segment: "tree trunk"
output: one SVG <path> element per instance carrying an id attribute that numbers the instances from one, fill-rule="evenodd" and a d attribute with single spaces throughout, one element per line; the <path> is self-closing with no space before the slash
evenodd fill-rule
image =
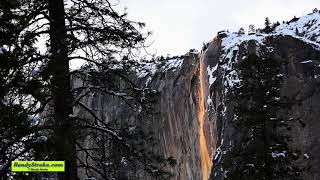
<path id="1" fill-rule="evenodd" d="M 65 173 L 58 173 L 59 180 L 73 180 L 77 179 L 77 167 L 76 160 L 74 122 L 69 118 L 69 114 L 72 114 L 72 99 L 69 73 L 68 50 L 66 42 L 66 29 L 64 13 L 65 13 L 64 6 L 64 0 L 49 0 L 50 32 L 51 52 L 52 54 L 48 67 L 50 72 L 52 73 L 51 88 L 53 99 L 53 109 L 54 113 L 53 117 L 54 119 L 53 125 L 55 126 L 54 131 L 54 135 L 52 140 L 54 148 L 52 147 L 54 160 L 65 160 Z"/>

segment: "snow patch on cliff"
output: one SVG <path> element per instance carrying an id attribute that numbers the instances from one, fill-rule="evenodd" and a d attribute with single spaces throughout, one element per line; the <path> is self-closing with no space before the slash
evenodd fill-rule
<path id="1" fill-rule="evenodd" d="M 223 53 L 220 57 L 220 62 L 222 70 L 223 83 L 225 87 L 225 93 L 227 93 L 229 89 L 234 87 L 236 84 L 240 83 L 239 77 L 235 68 L 236 61 L 238 60 L 238 53 L 240 45 L 243 43 L 248 43 L 248 41 L 254 41 L 257 46 L 256 53 L 259 57 L 259 51 L 260 47 L 265 46 L 264 42 L 268 36 L 269 37 L 282 35 L 288 35 L 307 43 L 311 45 L 315 48 L 320 50 L 320 12 L 316 12 L 311 14 L 298 18 L 294 21 L 287 23 L 282 24 L 277 27 L 273 33 L 266 34 L 266 33 L 247 34 L 231 33 L 225 32 L 221 45 Z M 267 52 L 272 51 L 273 48 L 267 47 Z M 207 74 L 212 75 L 210 68 Z M 303 63 L 310 63 L 311 61 L 300 62 Z M 211 81 L 215 80 L 210 75 Z M 247 49 L 246 45 L 248 44 L 244 44 Z"/>
<path id="2" fill-rule="evenodd" d="M 310 60 L 307 60 L 309 61 L 302 61 L 301 64 L 313 63 L 312 62 L 314 61 Z"/>
<path id="3" fill-rule="evenodd" d="M 235 33 L 227 33 L 225 38 L 222 39 L 222 45 L 221 43 L 223 53 L 220 57 L 220 62 L 222 70 L 223 83 L 225 87 L 225 95 L 232 88 L 237 84 L 240 83 L 239 75 L 235 69 L 235 65 L 238 59 L 238 54 L 239 48 L 242 43 L 250 41 L 253 41 L 258 45 L 256 54 L 259 55 L 259 46 L 263 46 L 264 45 L 264 41 L 267 35 L 258 35 L 252 34 L 248 35 Z"/>
<path id="4" fill-rule="evenodd" d="M 209 86 L 211 86 L 216 80 L 217 79 L 213 74 L 217 69 L 218 68 L 218 64 L 212 68 L 208 66 L 207 69 L 207 73 L 209 76 Z"/>
<path id="5" fill-rule="evenodd" d="M 308 43 L 311 43 L 317 45 L 320 49 L 320 44 L 319 46 L 320 40 L 320 12 L 316 12 L 311 14 L 304 16 L 301 17 L 295 21 L 289 23 L 285 23 L 280 25 L 276 28 L 276 34 L 278 34 L 289 35 L 304 41 Z"/>
<path id="6" fill-rule="evenodd" d="M 174 59 L 171 59 L 162 61 L 146 62 L 142 63 L 138 68 L 135 68 L 136 75 L 140 78 L 143 78 L 147 76 L 153 76 L 157 73 L 155 72 L 165 72 L 170 70 L 174 72 L 182 66 L 183 60 L 182 58 L 178 58 Z"/>
<path id="7" fill-rule="evenodd" d="M 214 158 L 214 163 L 219 164 L 228 148 L 232 148 L 231 141 L 229 146 L 226 141 L 224 145 L 224 138 L 227 142 L 228 138 L 224 136 L 225 122 L 228 122 L 226 115 L 227 109 L 226 104 L 228 104 L 227 94 L 234 88 L 240 85 L 241 81 L 239 78 L 239 70 L 237 66 L 238 61 L 245 61 L 250 53 L 255 53 L 258 57 L 265 53 L 269 53 L 274 51 L 274 48 L 266 46 L 266 40 L 272 37 L 286 36 L 290 36 L 312 46 L 316 49 L 320 50 L 320 13 L 316 12 L 284 24 L 280 25 L 271 33 L 264 33 L 260 31 L 254 34 L 229 33 L 229 32 L 222 31 L 218 33 L 218 41 L 213 40 L 213 43 L 217 43 L 221 40 L 221 52 L 218 64 L 214 68 L 208 67 L 207 70 L 209 77 L 209 82 L 214 73 L 217 69 L 215 68 L 219 67 L 219 78 L 222 82 L 224 91 L 223 90 L 221 103 L 219 104 L 221 116 L 221 131 L 219 140 L 221 142 L 217 149 Z M 280 152 L 271 152 L 270 156 L 274 158 L 284 158 L 288 155 L 286 151 Z M 305 60 L 299 63 L 302 64 L 320 66 L 316 60 Z M 223 169 L 214 171 L 214 176 L 220 175 L 226 175 Z M 255 41 L 255 47 L 249 49 L 248 45 L 252 46 L 248 41 Z M 247 52 L 249 53 L 239 54 L 240 48 L 245 50 L 240 52 Z M 280 97 L 275 97 L 274 100 L 279 101 Z M 276 120 L 276 118 L 270 118 L 270 120 Z M 283 74 L 279 74 L 276 76 L 283 76 Z M 315 79 L 320 76 L 315 75 Z M 249 164 L 247 165 L 253 167 L 253 165 Z M 305 158 L 309 158 L 309 156 L 305 156 Z"/>
<path id="8" fill-rule="evenodd" d="M 265 39 L 265 35 L 257 35 L 253 34 L 249 35 L 243 34 L 243 35 L 236 33 L 228 33 L 226 38 L 223 38 L 222 44 L 223 50 L 225 50 L 229 52 L 227 55 L 227 57 L 230 57 L 231 54 L 230 53 L 231 51 L 229 50 L 236 48 L 238 48 L 241 43 L 247 41 L 253 40 L 257 42 L 259 44 L 263 44 L 263 40 Z"/>
<path id="9" fill-rule="evenodd" d="M 275 152 L 272 152 L 271 155 L 273 158 L 282 157 L 286 157 L 286 152 L 284 151 L 279 153 Z"/>

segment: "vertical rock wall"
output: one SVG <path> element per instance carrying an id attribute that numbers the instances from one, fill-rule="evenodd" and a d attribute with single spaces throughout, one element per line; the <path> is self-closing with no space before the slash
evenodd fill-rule
<path id="1" fill-rule="evenodd" d="M 130 79 L 134 81 L 142 88 L 149 88 L 157 92 L 156 102 L 153 106 L 154 116 L 142 121 L 136 118 L 133 111 L 115 97 L 98 94 L 91 94 L 83 98 L 83 103 L 95 110 L 96 114 L 107 122 L 115 121 L 126 121 L 141 127 L 147 132 L 152 132 L 156 145 L 150 147 L 153 151 L 168 157 L 174 157 L 177 161 L 177 165 L 170 170 L 175 176 L 171 179 L 184 180 L 199 180 L 203 177 L 208 178 L 210 171 L 209 167 L 200 166 L 203 159 L 201 155 L 200 142 L 200 132 L 202 135 L 202 143 L 205 143 L 208 154 L 206 161 L 210 164 L 213 155 L 215 135 L 214 125 L 212 122 L 212 116 L 208 118 L 207 97 L 207 90 L 208 83 L 206 71 L 202 72 L 202 84 L 200 84 L 199 74 L 200 70 L 198 53 L 190 53 L 184 57 L 183 62 L 180 66 L 175 67 L 167 63 L 163 63 L 155 66 L 155 69 L 151 69 L 151 73 L 144 73 L 143 77 L 136 75 L 132 75 Z M 93 142 L 90 139 L 95 137 L 88 136 L 83 139 L 83 145 L 91 147 Z M 198 118 L 199 107 L 203 107 L 202 116 L 202 129 L 200 129 Z M 75 110 L 78 116 L 89 116 L 86 112 L 80 108 Z M 201 103 L 199 98 L 200 86 L 204 91 Z M 147 179 L 152 179 L 146 174 L 140 174 L 140 178 Z M 80 171 L 80 177 L 86 177 L 85 172 Z M 73 84 L 80 84 L 80 81 L 75 80 Z M 161 67 L 167 67 L 166 71 Z"/>
<path id="2" fill-rule="evenodd" d="M 229 177 L 231 169 L 225 167 L 239 167 L 244 164 L 233 164 L 232 166 L 226 165 L 235 158 L 231 153 L 235 148 L 244 146 L 242 137 L 246 134 L 245 130 L 240 128 L 237 124 L 235 118 L 235 107 L 237 103 L 237 99 L 232 92 L 232 88 L 226 92 L 226 79 L 234 69 L 239 75 L 238 65 L 250 54 L 258 55 L 262 59 L 270 57 L 281 64 L 279 77 L 280 75 L 283 80 L 280 87 L 280 96 L 279 100 L 286 102 L 286 105 L 276 112 L 276 119 L 283 119 L 279 124 L 284 123 L 273 129 L 266 129 L 269 131 L 273 131 L 284 136 L 289 137 L 287 142 L 290 152 L 275 152 L 265 155 L 283 162 L 287 158 L 295 156 L 292 161 L 292 166 L 300 167 L 296 179 L 313 180 L 320 178 L 319 169 L 320 152 L 319 145 L 319 133 L 318 131 L 320 123 L 319 119 L 320 105 L 320 52 L 313 46 L 299 40 L 290 36 L 272 36 L 265 39 L 263 46 L 254 40 L 244 41 L 239 44 L 238 48 L 231 52 L 231 56 L 223 56 L 222 53 L 226 53 L 221 47 L 221 43 L 213 41 L 207 49 L 205 61 L 212 67 L 217 66 L 216 70 L 212 75 L 218 79 L 210 86 L 210 93 L 213 104 L 213 107 L 216 111 L 216 118 L 218 138 L 217 147 L 210 179 L 215 180 L 235 178 Z M 225 68 L 229 61 L 234 63 L 229 70 Z M 279 176 L 277 179 L 286 179 Z"/>

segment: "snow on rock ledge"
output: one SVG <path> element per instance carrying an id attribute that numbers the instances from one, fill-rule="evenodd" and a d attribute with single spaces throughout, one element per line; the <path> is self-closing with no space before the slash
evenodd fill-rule
<path id="1" fill-rule="evenodd" d="M 316 43 L 320 43 L 320 12 L 317 12 L 301 17 L 295 21 L 289 23 L 285 23 L 281 25 L 276 28 L 276 32 L 280 34 L 286 35 L 290 35 L 294 37 L 297 37 L 305 41 L 311 41 Z"/>
<path id="2" fill-rule="evenodd" d="M 183 62 L 183 59 L 181 58 L 173 58 L 175 59 L 162 60 L 164 61 L 146 62 L 142 63 L 140 67 L 136 68 L 135 71 L 137 75 L 139 78 L 143 78 L 147 76 L 151 76 L 151 77 L 157 72 L 164 72 L 169 70 L 176 71 L 176 69 L 180 68 Z"/>
<path id="3" fill-rule="evenodd" d="M 274 32 L 268 33 L 245 34 L 224 32 L 221 38 L 221 53 L 220 57 L 219 64 L 222 70 L 222 78 L 224 82 L 225 92 L 226 94 L 228 91 L 228 89 L 232 88 L 235 84 L 240 82 L 234 65 L 237 63 L 238 57 L 238 52 L 241 45 L 245 42 L 245 49 L 247 49 L 248 41 L 254 41 L 257 46 L 255 54 L 260 56 L 259 50 L 263 47 L 266 47 L 267 50 L 271 52 L 273 47 L 267 47 L 265 42 L 268 37 L 285 36 L 290 36 L 296 39 L 298 39 L 312 46 L 315 50 L 320 50 L 320 12 L 316 12 L 296 19 L 291 21 L 292 22 L 282 24 L 275 28 Z M 215 67 L 207 67 L 207 70 L 209 78 L 209 84 L 210 86 L 214 83 L 216 79 L 213 75 L 217 68 L 218 63 Z"/>
<path id="4" fill-rule="evenodd" d="M 287 110 L 286 107 L 275 113 L 275 117 L 281 116 L 285 121 L 279 121 L 279 124 L 288 123 L 289 128 L 284 130 L 279 126 L 278 132 L 289 134 L 292 139 L 289 150 L 299 150 L 299 161 L 293 162 L 302 167 L 306 164 L 311 164 L 311 170 L 302 172 L 303 176 L 313 178 L 320 177 L 319 164 L 319 149 L 314 149 L 315 145 L 312 139 L 319 139 L 319 124 L 316 120 L 319 115 L 319 110 L 320 106 L 317 106 L 320 98 L 319 91 L 315 90 L 319 88 L 320 66 L 320 13 L 316 12 L 300 18 L 296 18 L 288 23 L 280 24 L 272 33 L 265 33 L 259 32 L 255 34 L 247 34 L 223 32 L 211 42 L 206 50 L 206 57 L 205 62 L 208 64 L 207 71 L 211 83 L 209 88 L 211 100 L 206 100 L 212 104 L 214 115 L 216 116 L 217 134 L 218 140 L 216 146 L 214 160 L 214 165 L 210 179 L 225 179 L 229 172 L 233 168 L 226 169 L 225 164 L 229 163 L 232 156 L 232 148 L 240 147 L 242 142 L 240 138 L 248 133 L 235 122 L 239 119 L 235 112 L 236 103 L 243 105 L 238 102 L 237 95 L 232 89 L 241 83 L 239 76 L 241 72 L 238 65 L 245 61 L 250 54 L 255 54 L 262 60 L 271 58 L 280 63 L 281 61 L 280 74 L 275 75 L 283 77 L 280 88 L 281 96 L 273 97 L 273 100 L 278 101 L 283 97 L 289 99 L 292 104 Z M 288 158 L 289 152 L 279 150 L 267 154 L 276 159 Z M 303 126 L 298 122 L 291 119 L 292 115 L 299 119 L 303 119 Z M 253 167 L 254 163 L 247 166 Z M 273 116 L 271 120 L 276 120 Z M 301 156 L 302 155 L 306 154 L 309 156 Z M 311 113 L 303 113 L 307 111 Z"/>

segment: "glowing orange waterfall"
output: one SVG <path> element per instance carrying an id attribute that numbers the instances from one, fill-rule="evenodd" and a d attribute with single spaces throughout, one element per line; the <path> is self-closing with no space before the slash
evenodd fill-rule
<path id="1" fill-rule="evenodd" d="M 199 129 L 200 149 L 201 163 L 202 179 L 204 180 L 208 180 L 209 178 L 210 173 L 212 165 L 212 163 L 208 150 L 206 142 L 206 140 L 204 132 L 204 123 L 206 119 L 206 92 L 205 90 L 206 86 L 205 86 L 207 78 L 206 79 L 206 74 L 204 64 L 204 53 L 201 53 L 200 62 L 199 79 L 200 81 L 198 91 L 198 117 Z"/>

